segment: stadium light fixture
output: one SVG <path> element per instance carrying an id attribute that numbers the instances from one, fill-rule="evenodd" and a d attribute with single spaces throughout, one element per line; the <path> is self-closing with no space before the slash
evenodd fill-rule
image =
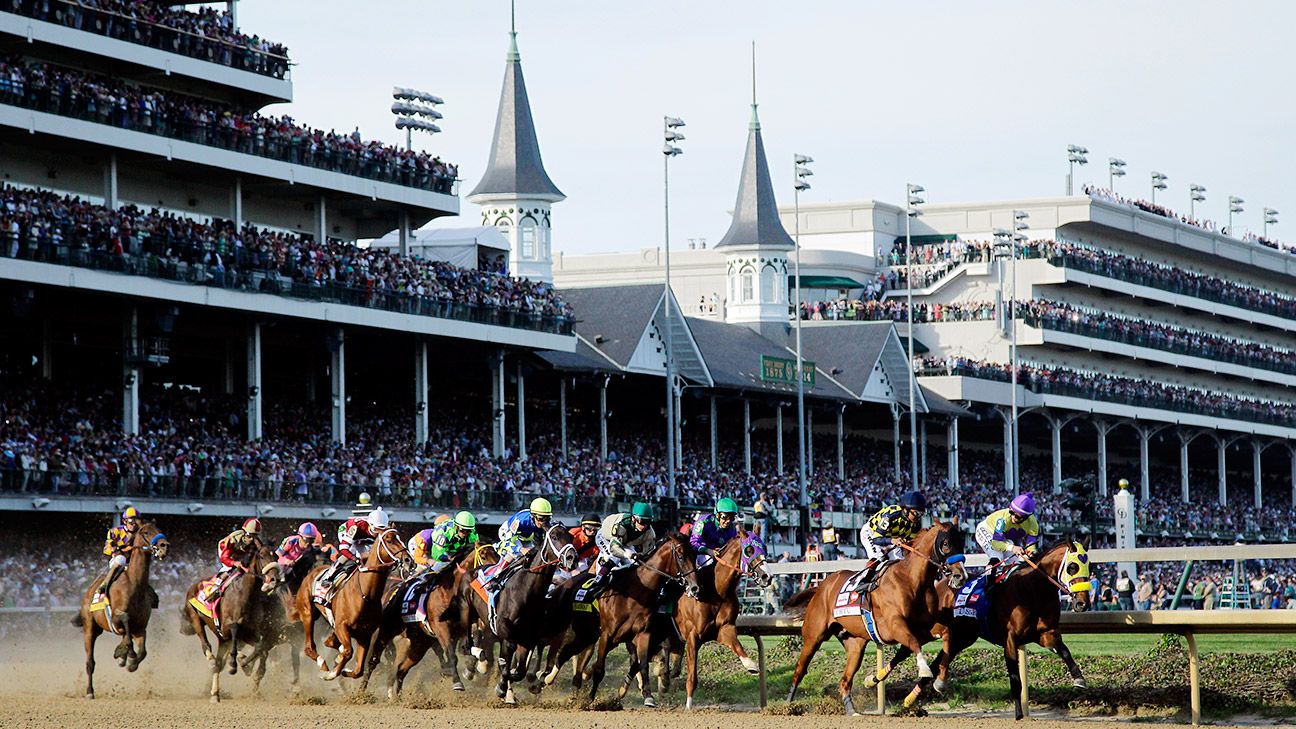
<path id="1" fill-rule="evenodd" d="M 666 363 L 666 408 L 667 444 L 666 451 L 669 497 L 676 498 L 677 430 L 676 388 L 672 341 L 673 333 L 671 271 L 670 266 L 669 160 L 682 154 L 683 150 L 677 144 L 686 138 L 679 130 L 687 125 L 680 117 L 663 116 L 663 136 L 664 246 L 664 283 L 663 298 L 665 329 L 663 340 Z"/>
<path id="2" fill-rule="evenodd" d="M 425 92 L 409 88 L 395 87 L 392 94 L 394 101 L 390 111 L 395 115 L 395 127 L 406 132 L 406 150 L 412 150 L 412 131 L 419 131 L 431 134 L 440 133 L 441 129 L 434 121 L 443 119 L 443 114 L 434 107 L 445 103 L 441 97 Z"/>
<path id="3" fill-rule="evenodd" d="M 1228 226 L 1226 234 L 1233 237 L 1239 237 L 1234 234 L 1232 222 L 1234 213 L 1240 213 L 1244 211 L 1243 205 L 1244 199 L 1234 196 L 1228 196 Z"/>
<path id="4" fill-rule="evenodd" d="M 190 514 L 195 514 L 201 511 L 205 508 L 204 504 L 197 502 L 192 502 L 187 504 L 185 508 Z"/>
<path id="5" fill-rule="evenodd" d="M 1072 144 L 1067 147 L 1069 167 L 1067 178 L 1066 191 L 1067 196 L 1071 196 L 1073 192 L 1072 188 L 1074 168 L 1076 164 L 1083 165 L 1087 164 L 1087 159 L 1088 149 L 1082 146 Z"/>
<path id="6" fill-rule="evenodd" d="M 1195 218 L 1195 203 L 1203 201 L 1206 199 L 1205 193 L 1207 189 L 1203 186 L 1194 183 L 1189 185 L 1190 195 L 1190 218 Z"/>
<path id="7" fill-rule="evenodd" d="M 807 455 L 807 442 L 804 391 L 801 301 L 801 276 L 799 197 L 801 193 L 812 188 L 807 178 L 814 175 L 809 166 L 814 161 L 811 156 L 794 153 L 794 245 L 795 249 L 793 306 L 796 343 L 797 424 L 799 504 L 801 515 L 800 526 L 804 535 L 809 531 L 809 505 Z"/>
<path id="8" fill-rule="evenodd" d="M 922 214 L 917 207 L 925 202 L 923 195 L 926 191 L 923 186 L 911 183 L 906 183 L 906 224 L 905 228 L 906 248 L 906 298 L 907 354 L 908 360 L 907 375 L 911 455 L 911 489 L 919 489 L 916 411 L 916 388 L 914 368 L 914 308 L 912 295 L 914 284 L 913 256 L 911 228 L 912 220 Z"/>
<path id="9" fill-rule="evenodd" d="M 1164 190 L 1168 187 L 1166 183 L 1169 177 L 1160 172 L 1155 171 L 1151 172 L 1152 202 L 1154 205 L 1156 201 L 1156 194 L 1158 190 Z"/>
<path id="10" fill-rule="evenodd" d="M 336 509 L 333 507 L 325 507 L 320 511 L 322 518 L 330 518 L 336 513 Z"/>
<path id="11" fill-rule="evenodd" d="M 1272 224 L 1277 224 L 1279 212 L 1275 209 L 1265 207 L 1263 210 L 1263 236 L 1267 241 L 1268 237 L 1268 226 Z"/>
<path id="12" fill-rule="evenodd" d="M 37 509 L 41 509 L 47 506 L 51 503 L 50 499 L 43 497 L 37 497 L 32 500 L 32 504 L 33 508 Z"/>
<path id="13" fill-rule="evenodd" d="M 1122 177 L 1126 175 L 1126 169 L 1127 164 L 1124 160 L 1113 157 L 1109 159 L 1109 190 L 1114 193 L 1114 179 L 1117 177 Z"/>

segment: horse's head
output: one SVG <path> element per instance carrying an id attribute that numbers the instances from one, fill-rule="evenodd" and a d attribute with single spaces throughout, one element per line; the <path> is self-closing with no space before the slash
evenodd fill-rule
<path id="1" fill-rule="evenodd" d="M 685 595 L 696 599 L 701 593 L 697 578 L 696 558 L 697 554 L 688 538 L 677 532 L 671 532 L 660 540 L 652 554 L 644 561 L 644 565 L 662 574 L 683 586 Z"/>
<path id="2" fill-rule="evenodd" d="M 366 558 L 366 567 L 370 570 L 388 569 L 399 566 L 402 570 L 411 571 L 413 567 L 413 560 L 404 542 L 395 528 L 387 527 L 379 530 L 374 539 L 374 544 Z"/>
<path id="3" fill-rule="evenodd" d="M 261 592 L 266 595 L 273 594 L 284 578 L 280 566 L 274 553 L 268 546 L 258 540 L 258 548 L 252 566 L 254 571 L 261 576 Z"/>
<path id="4" fill-rule="evenodd" d="M 554 563 L 564 570 L 570 571 L 574 568 L 578 557 L 573 537 L 566 526 L 556 523 L 546 529 L 543 545 L 536 558 L 543 563 Z"/>
<path id="5" fill-rule="evenodd" d="M 138 527 L 134 534 L 132 546 L 150 553 L 153 558 L 160 559 L 165 557 L 169 548 L 169 542 L 165 534 L 160 531 L 155 522 L 151 519 L 139 518 Z"/>
<path id="6" fill-rule="evenodd" d="M 773 574 L 769 569 L 767 562 L 767 550 L 760 536 L 754 533 L 746 533 L 741 538 L 741 551 L 740 570 L 744 575 L 757 581 L 760 586 L 768 586 L 773 579 Z"/>
<path id="7" fill-rule="evenodd" d="M 931 528 L 935 533 L 929 560 L 940 566 L 941 573 L 948 575 L 949 586 L 956 590 L 966 583 L 968 576 L 965 565 L 964 549 L 965 543 L 965 533 L 961 530 L 957 517 L 950 523 L 936 521 Z"/>
<path id="8" fill-rule="evenodd" d="M 1091 579 L 1091 567 L 1088 553 L 1084 545 L 1077 541 L 1072 541 L 1067 545 L 1057 575 L 1057 581 L 1066 587 L 1071 599 L 1071 609 L 1078 613 L 1087 611 L 1091 606 L 1094 587 Z"/>

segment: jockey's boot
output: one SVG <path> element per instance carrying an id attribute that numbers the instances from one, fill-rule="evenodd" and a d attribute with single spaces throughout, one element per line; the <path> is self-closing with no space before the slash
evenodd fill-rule
<path id="1" fill-rule="evenodd" d="M 120 565 L 110 564 L 108 568 L 108 572 L 99 588 L 97 592 L 105 598 L 107 598 L 111 585 L 122 571 Z"/>

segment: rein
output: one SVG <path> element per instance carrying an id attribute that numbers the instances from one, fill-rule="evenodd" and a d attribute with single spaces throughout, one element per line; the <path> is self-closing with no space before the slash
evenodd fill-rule
<path id="1" fill-rule="evenodd" d="M 903 542 L 901 542 L 896 545 L 926 561 L 937 568 L 940 572 L 945 573 L 950 572 L 949 565 L 938 561 L 929 554 L 923 554 L 913 547 Z"/>
<path id="2" fill-rule="evenodd" d="M 575 549 L 573 545 L 564 545 L 561 549 L 557 549 L 553 546 L 552 535 L 555 529 L 561 529 L 562 525 L 555 524 L 545 531 L 545 539 L 541 554 L 543 557 L 543 550 L 546 549 L 552 554 L 554 554 L 554 559 L 550 560 L 543 560 L 540 564 L 527 568 L 530 573 L 538 573 L 551 566 L 556 566 L 561 564 L 563 555 L 570 549 L 574 555 Z"/>
<path id="3" fill-rule="evenodd" d="M 1040 567 L 1037 563 L 1030 559 L 1030 557 L 1023 553 L 1021 557 L 1029 566 L 1035 569 L 1041 574 L 1042 574 L 1053 584 L 1057 587 L 1059 591 L 1067 592 L 1068 588 L 1062 584 L 1062 583 Z"/>

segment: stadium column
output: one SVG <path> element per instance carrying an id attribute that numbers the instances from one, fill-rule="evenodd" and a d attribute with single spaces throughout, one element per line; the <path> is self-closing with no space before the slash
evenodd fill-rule
<path id="1" fill-rule="evenodd" d="M 1296 508 L 1296 451 L 1289 442 L 1287 445 L 1289 451 L 1291 476 L 1291 505 Z"/>
<path id="2" fill-rule="evenodd" d="M 566 462 L 568 458 L 567 415 L 567 378 L 564 376 L 560 376 L 559 381 L 560 386 L 559 391 L 560 427 L 561 458 L 562 462 Z"/>
<path id="3" fill-rule="evenodd" d="M 41 375 L 43 380 L 53 380 L 53 324 L 51 319 L 45 318 L 42 323 L 42 328 Z"/>
<path id="4" fill-rule="evenodd" d="M 783 419 L 783 405 L 781 402 L 776 405 L 776 456 L 777 472 L 781 475 L 784 471 L 784 465 L 783 442 L 784 438 Z"/>
<path id="5" fill-rule="evenodd" d="M 325 194 L 320 193 L 316 207 L 316 240 L 319 245 L 323 246 L 327 240 L 327 206 Z"/>
<path id="6" fill-rule="evenodd" d="M 1179 430 L 1177 434 L 1180 444 L 1180 481 L 1181 499 L 1182 503 L 1186 504 L 1190 502 L 1189 479 L 1189 460 L 1188 447 L 1197 434 L 1190 430 Z"/>
<path id="7" fill-rule="evenodd" d="M 950 417 L 947 428 L 947 456 L 948 484 L 949 488 L 957 491 L 960 485 L 959 468 L 959 419 L 955 417 Z"/>
<path id="8" fill-rule="evenodd" d="M 243 225 L 243 205 L 242 182 L 241 177 L 236 175 L 231 189 L 230 204 L 230 215 L 236 229 L 241 229 Z"/>
<path id="9" fill-rule="evenodd" d="M 492 456 L 497 459 L 503 458 L 505 445 L 505 404 L 504 395 L 505 383 L 503 350 L 498 350 L 492 357 L 490 362 L 491 374 L 492 408 Z"/>
<path id="10" fill-rule="evenodd" d="M 920 421 L 919 426 L 919 450 L 920 460 L 919 481 L 918 488 L 925 489 L 927 474 L 927 422 L 925 419 Z"/>
<path id="11" fill-rule="evenodd" d="M 1140 500 L 1145 503 L 1149 500 L 1150 496 L 1149 453 L 1149 442 L 1151 435 L 1156 431 L 1153 429 L 1138 427 L 1140 463 Z"/>
<path id="12" fill-rule="evenodd" d="M 752 472 L 751 423 L 750 400 L 744 397 L 743 402 L 743 421 L 744 443 L 744 470 L 746 475 L 750 476 Z"/>
<path id="13" fill-rule="evenodd" d="M 805 433 L 807 455 L 806 456 L 806 468 L 808 476 L 813 476 L 814 472 L 813 464 L 814 460 L 813 435 L 814 429 L 813 407 L 807 405 L 805 409 L 806 426 Z"/>
<path id="14" fill-rule="evenodd" d="M 901 456 L 900 429 L 900 410 L 898 404 L 894 403 L 890 406 L 893 419 L 893 446 L 894 450 L 893 454 L 894 472 L 895 479 L 899 481 L 901 477 L 901 464 L 900 460 Z"/>
<path id="15" fill-rule="evenodd" d="M 1108 496 L 1108 479 L 1107 434 L 1116 426 L 1112 423 L 1101 419 L 1092 421 L 1097 432 L 1097 486 L 1100 496 Z"/>
<path id="16" fill-rule="evenodd" d="M 402 256 L 409 256 L 410 217 L 408 211 L 404 209 L 400 209 L 398 222 L 399 234 L 399 251 Z"/>
<path id="17" fill-rule="evenodd" d="M 709 399 L 710 435 L 710 456 L 711 468 L 714 470 L 718 468 L 718 436 L 717 407 L 717 400 L 715 395 L 711 395 Z"/>
<path id="18" fill-rule="evenodd" d="M 345 336 L 343 328 L 335 330 L 334 338 L 335 348 L 331 348 L 331 373 L 332 417 L 331 421 L 333 442 L 346 445 L 346 400 L 345 361 Z"/>
<path id="19" fill-rule="evenodd" d="M 1051 445 L 1053 494 L 1061 494 L 1062 463 L 1061 434 L 1065 421 L 1057 417 L 1048 417 L 1051 433 Z"/>
<path id="20" fill-rule="evenodd" d="M 428 395 L 429 391 L 428 374 L 428 346 L 426 340 L 418 339 L 415 344 L 415 421 L 415 438 L 416 444 L 425 444 L 428 439 Z"/>
<path id="21" fill-rule="evenodd" d="M 118 204 L 118 161 L 116 153 L 110 153 L 104 167 L 104 198 L 106 207 L 113 209 L 117 208 Z"/>
<path id="22" fill-rule="evenodd" d="M 262 369 L 261 326 L 259 322 L 253 322 L 249 325 L 247 344 L 247 380 L 248 384 L 247 399 L 247 439 L 253 441 L 262 438 Z"/>
<path id="23" fill-rule="evenodd" d="M 1013 441 L 1012 432 L 1011 411 L 1001 407 L 996 407 L 1003 420 L 1004 474 L 1004 482 L 1008 489 L 1012 489 L 1013 479 L 1013 474 L 1012 445 Z"/>
<path id="24" fill-rule="evenodd" d="M 604 376 L 600 382 L 599 389 L 600 443 L 600 456 L 601 462 L 606 463 L 608 451 L 608 432 L 607 387 L 611 376 Z"/>
<path id="25" fill-rule="evenodd" d="M 837 440 L 836 444 L 837 462 L 837 475 L 839 480 L 845 480 L 844 457 L 844 411 L 846 406 L 844 404 L 837 407 Z"/>
<path id="26" fill-rule="evenodd" d="M 139 337 L 138 310 L 136 306 L 131 306 L 124 321 L 125 341 L 123 364 L 123 393 L 122 432 L 127 435 L 139 435 L 139 395 L 142 384 L 142 371 L 139 365 L 139 357 L 142 353 Z"/>
<path id="27" fill-rule="evenodd" d="M 225 395 L 233 395 L 235 386 L 235 347 L 233 338 L 226 337 L 224 341 L 224 362 L 222 387 Z"/>
<path id="28" fill-rule="evenodd" d="M 1261 507 L 1262 493 L 1261 481 L 1262 477 L 1261 455 L 1265 445 L 1259 440 L 1251 440 L 1252 450 L 1253 488 L 1253 502 L 1254 506 L 1257 510 Z"/>
<path id="29" fill-rule="evenodd" d="M 517 456 L 520 461 L 527 461 L 525 406 L 525 382 L 523 364 L 519 359 L 517 364 L 516 375 L 516 406 L 518 441 L 518 449 Z"/>
<path id="30" fill-rule="evenodd" d="M 1217 434 L 1214 438 L 1217 446 L 1217 458 L 1218 492 L 1217 497 L 1219 505 L 1226 506 L 1227 501 L 1226 453 L 1228 445 L 1228 441 L 1223 437 Z"/>

